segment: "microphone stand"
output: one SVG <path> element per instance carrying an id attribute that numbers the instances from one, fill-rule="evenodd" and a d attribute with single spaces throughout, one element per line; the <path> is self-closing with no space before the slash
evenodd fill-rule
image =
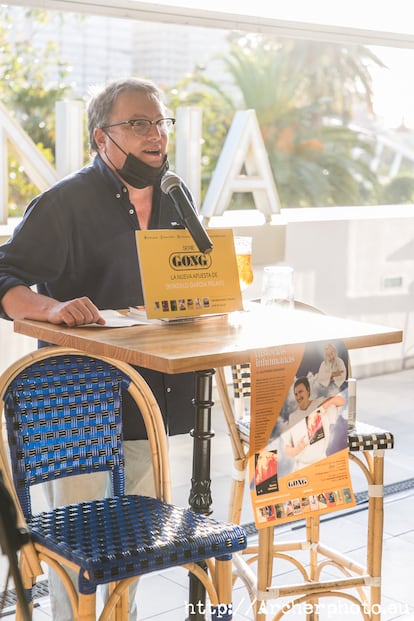
<path id="1" fill-rule="evenodd" d="M 13 500 L 8 491 L 4 483 L 2 474 L 0 470 L 0 547 L 3 553 L 8 557 L 9 565 L 9 572 L 13 579 L 18 603 L 20 604 L 23 621 L 31 621 L 32 617 L 19 569 L 18 564 L 17 552 L 22 546 L 29 541 L 29 534 L 27 530 L 23 528 L 18 528 L 17 523 L 17 512 Z"/>

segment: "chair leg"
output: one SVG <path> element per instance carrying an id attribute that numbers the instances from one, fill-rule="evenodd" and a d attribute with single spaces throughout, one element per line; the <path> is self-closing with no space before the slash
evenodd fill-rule
<path id="1" fill-rule="evenodd" d="M 270 527 L 259 529 L 258 536 L 258 554 L 257 577 L 257 599 L 255 609 L 255 617 L 256 621 L 266 621 L 266 601 L 262 599 L 261 593 L 264 593 L 271 584 L 272 579 L 273 559 L 274 527 Z"/>
<path id="2" fill-rule="evenodd" d="M 133 577 L 109 584 L 109 596 L 99 617 L 99 621 L 127 621 L 129 617 L 129 610 L 130 594 L 129 590 L 131 585 L 138 582 L 139 578 Z"/>
<path id="3" fill-rule="evenodd" d="M 24 609 L 19 601 L 17 601 L 16 606 L 16 615 L 15 620 L 18 621 L 26 621 L 27 617 L 27 613 L 28 614 L 32 615 L 33 611 L 33 601 L 31 598 L 28 604 L 28 608 Z"/>
<path id="4" fill-rule="evenodd" d="M 115 610 L 114 621 L 127 621 L 129 616 L 129 596 L 128 589 L 126 589 L 120 598 L 116 606 Z"/>
<path id="5" fill-rule="evenodd" d="M 368 509 L 368 533 L 367 568 L 372 580 L 372 584 L 370 590 L 370 595 L 371 617 L 372 621 L 380 619 L 381 599 L 381 578 L 382 556 L 383 526 L 383 498 L 384 450 L 375 450 L 372 461 L 372 485 L 368 489 L 369 494 Z"/>
<path id="6" fill-rule="evenodd" d="M 108 602 L 110 602 L 111 595 L 112 597 L 113 595 L 115 603 L 110 607 L 108 603 L 101 614 L 100 620 L 111 621 L 127 621 L 129 613 L 129 604 L 128 589 L 122 590 L 123 586 L 122 582 L 113 582 L 108 585 Z M 117 593 L 121 590 L 120 594 Z"/>
<path id="7" fill-rule="evenodd" d="M 319 543 L 320 535 L 320 520 L 319 516 L 307 518 L 306 523 L 307 541 L 309 545 L 310 555 L 310 568 L 309 572 L 311 581 L 317 581 L 318 567 L 318 551 L 317 547 Z M 318 599 L 314 598 L 308 600 L 309 606 L 314 605 L 313 609 L 311 611 L 307 611 L 306 616 L 307 621 L 316 621 L 319 619 L 318 608 Z"/>
<path id="8" fill-rule="evenodd" d="M 214 580 L 218 598 L 218 606 L 212 608 L 211 615 L 212 621 L 229 621 L 233 619 L 232 596 L 232 560 L 231 557 L 226 559 L 216 559 Z"/>
<path id="9" fill-rule="evenodd" d="M 16 610 L 16 621 L 23 621 L 27 620 L 28 615 L 31 615 L 33 610 L 33 587 L 35 586 L 37 577 L 42 574 L 41 567 L 33 546 L 31 545 L 22 548 L 18 557 L 18 568 L 21 580 L 21 585 L 19 589 L 16 588 L 17 599 Z M 27 603 L 20 603 L 20 597 L 25 597 Z M 18 590 L 23 589 L 24 593 L 19 593 L 21 592 Z M 26 554 L 28 550 L 30 554 Z"/>
<path id="10" fill-rule="evenodd" d="M 228 521 L 240 525 L 245 487 L 246 471 L 246 460 L 234 461 L 234 467 L 235 467 L 231 486 Z"/>
<path id="11" fill-rule="evenodd" d="M 96 593 L 87 595 L 79 593 L 79 597 L 78 618 L 76 621 L 96 621 Z"/>
<path id="12" fill-rule="evenodd" d="M 49 555 L 45 549 L 41 546 L 37 548 L 38 550 L 39 560 L 45 562 L 49 568 L 55 572 L 61 581 L 70 602 L 73 614 L 78 610 L 79 602 L 78 594 L 70 576 L 62 565 Z"/>

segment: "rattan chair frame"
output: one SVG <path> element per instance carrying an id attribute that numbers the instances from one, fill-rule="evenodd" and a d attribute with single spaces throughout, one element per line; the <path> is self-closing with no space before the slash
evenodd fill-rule
<path id="1" fill-rule="evenodd" d="M 220 553 L 213 555 L 206 539 L 206 552 L 203 557 L 192 560 L 195 556 L 188 555 L 189 563 L 179 557 L 168 566 L 181 566 L 198 577 L 207 592 L 212 610 L 224 610 L 222 606 L 227 606 L 227 613 L 220 618 L 231 619 L 231 603 L 232 589 L 231 564 L 232 548 L 242 550 L 246 545 L 246 536 L 243 530 L 235 526 L 219 522 L 178 507 L 171 506 L 171 485 L 167 438 L 160 410 L 151 390 L 137 371 L 126 363 L 91 354 L 85 354 L 69 348 L 52 346 L 37 350 L 25 356 L 9 367 L 0 377 L 0 401 L 2 408 L 0 414 L 1 428 L 3 432 L 3 400 L 12 381 L 33 364 L 60 356 L 76 356 L 79 360 L 92 359 L 110 365 L 119 371 L 128 381 L 128 391 L 139 407 L 146 427 L 151 450 L 156 500 L 144 497 L 122 496 L 125 504 L 164 511 L 167 519 L 177 512 L 183 522 L 197 521 L 211 529 L 213 545 Z M 43 574 L 42 562 L 54 569 L 62 579 L 72 605 L 74 618 L 80 621 L 90 621 L 96 619 L 96 584 L 88 587 L 87 592 L 77 592 L 64 568 L 70 568 L 80 572 L 82 568 L 68 556 L 60 554 L 45 540 L 36 540 L 32 531 L 32 538 L 20 551 L 20 570 L 24 586 L 29 594 L 37 578 Z M 149 563 L 148 570 L 142 570 L 132 575 L 110 583 L 110 596 L 99 617 L 100 621 L 118 620 L 125 621 L 128 617 L 128 586 L 141 575 L 155 570 Z M 31 517 L 24 513 L 30 511 L 20 503 L 11 469 L 9 446 L 2 433 L 0 444 L 0 466 L 6 485 L 16 504 L 19 526 L 30 530 Z M 226 535 L 228 547 L 224 554 L 221 546 Z M 199 564 L 202 560 L 206 563 L 209 571 L 205 571 Z M 18 604 L 16 620 L 21 620 L 21 611 Z M 119 497 L 114 500 L 119 506 Z"/>

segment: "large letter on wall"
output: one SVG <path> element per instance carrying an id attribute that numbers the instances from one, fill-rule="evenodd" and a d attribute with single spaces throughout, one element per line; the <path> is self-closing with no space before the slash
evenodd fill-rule
<path id="1" fill-rule="evenodd" d="M 270 221 L 272 215 L 280 212 L 280 204 L 272 172 L 256 115 L 254 110 L 236 112 L 208 189 L 201 211 L 202 216 L 206 219 L 223 214 L 230 202 L 233 193 L 247 192 L 252 193 L 256 208 L 264 214 L 266 221 Z M 243 167 L 246 173 L 242 174 Z"/>
<path id="2" fill-rule="evenodd" d="M 197 210 L 200 203 L 201 165 L 202 123 L 202 111 L 200 107 L 194 106 L 176 108 L 176 113 L 178 130 L 176 137 L 175 172 L 182 177 L 191 191 Z"/>

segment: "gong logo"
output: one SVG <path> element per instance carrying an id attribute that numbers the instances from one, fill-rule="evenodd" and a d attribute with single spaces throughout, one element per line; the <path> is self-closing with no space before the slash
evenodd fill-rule
<path id="1" fill-rule="evenodd" d="M 293 488 L 305 486 L 308 484 L 308 480 L 304 477 L 288 481 L 288 486 L 289 488 Z"/>
<path id="2" fill-rule="evenodd" d="M 203 253 L 172 253 L 169 258 L 169 263 L 171 267 L 175 270 L 189 270 L 187 269 L 195 270 L 208 269 L 211 265 L 212 261 L 211 256 Z"/>

